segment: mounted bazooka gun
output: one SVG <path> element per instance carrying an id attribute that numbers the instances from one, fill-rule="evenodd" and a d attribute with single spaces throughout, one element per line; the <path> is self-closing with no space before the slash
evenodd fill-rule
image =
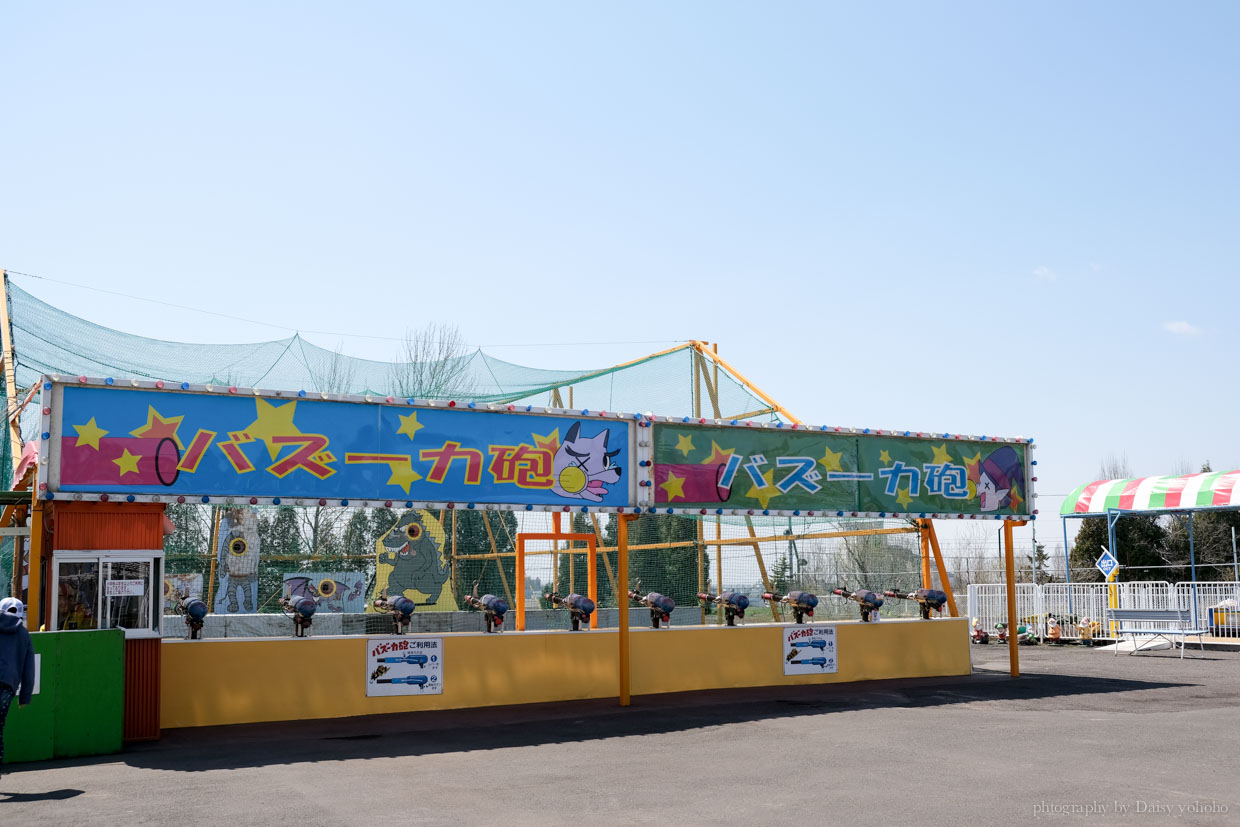
<path id="1" fill-rule="evenodd" d="M 628 598 L 650 609 L 652 628 L 659 629 L 662 621 L 670 624 L 670 614 L 676 607 L 675 601 L 671 598 L 656 592 L 651 592 L 644 596 L 639 593 L 640 585 L 639 579 L 633 589 L 628 591 Z"/>
<path id="2" fill-rule="evenodd" d="M 294 637 L 306 637 L 311 627 L 313 616 L 317 610 L 317 602 L 310 596 L 285 594 L 279 602 L 284 614 L 294 622 Z"/>
<path id="3" fill-rule="evenodd" d="M 698 599 L 706 603 L 714 603 L 720 605 L 724 608 L 726 626 L 735 626 L 735 619 L 738 617 L 743 619 L 745 611 L 749 606 L 750 602 L 747 596 L 733 591 L 729 591 L 715 596 L 703 592 L 697 595 Z"/>
<path id="4" fill-rule="evenodd" d="M 888 597 L 918 602 L 921 619 L 930 619 L 931 610 L 941 613 L 948 600 L 946 593 L 939 590 L 920 588 L 910 592 L 903 592 L 895 590 L 885 590 L 883 594 Z"/>
<path id="5" fill-rule="evenodd" d="M 374 607 L 378 612 L 390 614 L 393 620 L 395 635 L 406 634 L 410 630 L 412 615 L 415 610 L 415 602 L 403 595 L 388 597 L 388 591 L 386 587 L 373 602 Z"/>
<path id="6" fill-rule="evenodd" d="M 544 594 L 544 599 L 549 600 L 555 608 L 568 608 L 573 631 L 579 631 L 582 622 L 588 623 L 596 607 L 594 601 L 589 598 L 579 594 L 573 593 L 563 598 L 558 593 Z"/>
<path id="7" fill-rule="evenodd" d="M 870 622 L 872 614 L 876 614 L 884 602 L 883 598 L 874 592 L 863 589 L 854 591 L 844 587 L 832 588 L 832 594 L 859 603 L 861 622 Z"/>
<path id="8" fill-rule="evenodd" d="M 783 595 L 767 592 L 762 595 L 762 600 L 773 601 L 789 606 L 794 616 L 796 624 L 802 624 L 806 616 L 813 618 L 814 608 L 819 604 L 819 598 L 814 594 L 802 591 L 792 591 Z"/>
<path id="9" fill-rule="evenodd" d="M 200 598 L 190 597 L 187 592 L 177 592 L 173 604 L 173 612 L 183 615 L 190 640 L 197 640 L 200 636 L 208 610 L 207 603 Z"/>
<path id="10" fill-rule="evenodd" d="M 480 581 L 476 581 L 471 594 L 464 597 L 464 602 L 468 605 L 483 612 L 486 633 L 500 632 L 504 617 L 509 608 L 505 601 L 491 594 L 484 594 L 480 599 L 477 594 Z"/>

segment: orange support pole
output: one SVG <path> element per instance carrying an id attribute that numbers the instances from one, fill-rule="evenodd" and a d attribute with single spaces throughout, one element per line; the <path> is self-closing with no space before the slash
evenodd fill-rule
<path id="1" fill-rule="evenodd" d="M 1018 636 L 1015 631 L 1017 627 L 1015 570 L 1013 548 L 1013 521 L 1004 521 L 1003 532 L 1005 546 L 1004 550 L 1006 573 L 1008 639 L 1010 668 L 1011 677 L 1019 677 Z"/>
<path id="2" fill-rule="evenodd" d="M 514 607 L 516 617 L 515 624 L 516 631 L 525 631 L 526 626 L 525 617 L 525 538 L 519 535 L 516 539 L 515 568 L 515 577 L 517 581 L 515 594 Z"/>
<path id="3" fill-rule="evenodd" d="M 944 559 L 942 554 L 932 520 L 926 519 L 926 534 L 929 539 L 936 566 L 938 570 L 942 587 L 948 598 L 949 611 L 952 617 L 959 617 L 951 582 L 946 570 Z"/>
<path id="4" fill-rule="evenodd" d="M 630 705 L 630 676 L 629 601 L 625 599 L 618 599 L 619 681 L 619 706 L 626 707 Z M 617 579 L 622 584 L 627 584 L 629 580 L 628 541 L 628 523 L 637 517 L 627 515 L 618 515 L 617 532 Z"/>
<path id="5" fill-rule="evenodd" d="M 925 520 L 918 520 L 920 545 L 922 588 L 929 589 L 933 588 L 930 566 L 930 551 L 928 533 Z"/>

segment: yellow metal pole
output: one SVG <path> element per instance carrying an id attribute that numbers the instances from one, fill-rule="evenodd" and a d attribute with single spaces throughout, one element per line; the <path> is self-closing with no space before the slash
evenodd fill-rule
<path id="1" fill-rule="evenodd" d="M 217 507 L 213 507 L 213 521 L 208 550 L 211 556 L 207 600 L 208 611 L 214 612 L 214 604 L 213 600 L 216 581 L 216 570 L 218 555 L 218 533 L 221 514 L 221 510 Z"/>
<path id="2" fill-rule="evenodd" d="M 927 532 L 934 558 L 939 574 L 942 587 L 947 596 L 950 614 L 953 618 L 959 616 L 952 586 L 946 570 L 945 563 L 939 544 L 936 532 L 932 520 L 926 519 Z"/>
<path id="3" fill-rule="evenodd" d="M 1119 569 L 1118 564 L 1107 577 L 1105 582 L 1108 583 L 1108 602 L 1109 608 L 1114 609 L 1118 608 L 1118 589 L 1116 581 Z M 1116 642 L 1117 647 L 1120 641 L 1118 634 L 1118 624 L 1113 620 L 1109 623 L 1110 635 Z"/>
<path id="4" fill-rule="evenodd" d="M 696 543 L 697 559 L 697 577 L 698 585 L 697 592 L 700 594 L 706 592 L 706 578 L 705 543 Z M 705 608 L 701 605 L 699 600 L 699 612 L 700 616 L 699 623 L 705 624 Z M 719 518 L 717 515 L 716 520 L 716 533 L 718 537 L 720 532 L 719 525 Z"/>
<path id="5" fill-rule="evenodd" d="M 615 578 L 609 558 L 606 553 L 602 553 L 602 558 L 605 569 L 607 575 L 614 594 L 619 600 L 626 596 L 617 591 Z M 605 551 L 602 543 L 603 537 L 601 528 L 596 515 L 591 514 L 591 518 L 593 526 L 597 539 L 596 552 Z M 627 584 L 624 591 L 627 595 Z"/>
<path id="6" fill-rule="evenodd" d="M 519 586 L 516 591 L 514 604 L 516 617 L 515 626 L 517 631 L 525 631 L 525 592 L 524 585 L 526 581 L 525 574 L 525 539 L 518 534 L 516 541 L 515 576 Z"/>
<path id="7" fill-rule="evenodd" d="M 802 424 L 800 420 L 749 380 L 734 367 L 717 355 L 707 350 L 705 343 L 698 341 L 690 343 L 698 353 L 712 359 L 733 376 L 736 380 L 773 409 L 784 416 L 788 420 L 793 423 Z"/>
<path id="8" fill-rule="evenodd" d="M 30 545 L 27 602 L 27 617 L 32 620 L 36 629 L 40 629 L 40 612 L 42 608 L 42 575 L 44 502 L 35 495 L 30 522 Z M 15 555 L 15 565 L 19 565 L 20 561 Z M 15 541 L 15 548 L 19 545 Z"/>
<path id="9" fill-rule="evenodd" d="M 630 706 L 629 600 L 618 600 L 619 682 L 619 706 Z M 629 576 L 628 555 L 628 523 L 635 517 L 627 515 L 618 515 L 617 535 L 618 557 L 617 563 L 618 577 L 621 583 L 627 584 Z"/>
<path id="10" fill-rule="evenodd" d="M 756 540 L 756 533 L 751 518 L 746 517 L 746 523 L 750 537 L 754 538 L 753 549 L 764 588 L 768 592 L 774 592 L 773 588 L 764 563 L 759 544 Z M 778 601 L 771 599 L 770 604 L 773 619 L 777 622 L 783 622 Z"/>
<path id="11" fill-rule="evenodd" d="M 483 511 L 482 514 L 487 535 L 492 552 L 492 556 L 497 566 L 504 591 L 510 606 L 514 602 L 513 593 L 509 586 L 506 575 L 503 570 L 501 557 L 497 550 L 497 546 L 493 530 L 489 522 L 488 512 Z M 453 520 L 455 523 L 455 510 L 453 513 Z M 454 534 L 454 546 L 455 544 L 455 532 Z"/>
<path id="12" fill-rule="evenodd" d="M 1004 548 L 1006 572 L 1008 640 L 1011 677 L 1019 677 L 1018 635 L 1016 633 L 1017 623 L 1015 570 L 1014 561 L 1013 525 L 1011 521 L 1004 521 Z"/>
<path id="13" fill-rule="evenodd" d="M 723 590 L 722 585 L 722 545 L 717 545 L 715 550 L 716 554 L 716 594 L 722 594 Z M 721 602 L 717 606 L 717 624 L 723 624 L 724 620 L 724 609 Z M 699 540 L 702 534 L 699 531 Z"/>
<path id="14" fill-rule="evenodd" d="M 598 607 L 597 578 L 597 548 L 596 539 L 587 540 L 587 586 L 588 596 Z M 593 630 L 598 628 L 598 611 L 590 613 L 590 628 Z"/>

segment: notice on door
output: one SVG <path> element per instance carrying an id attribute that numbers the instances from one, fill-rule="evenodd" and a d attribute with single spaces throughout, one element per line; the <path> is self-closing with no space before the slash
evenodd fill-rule
<path id="1" fill-rule="evenodd" d="M 146 580 L 114 580 L 110 579 L 105 581 L 105 596 L 110 597 L 118 597 L 141 596 L 145 595 L 146 585 Z"/>

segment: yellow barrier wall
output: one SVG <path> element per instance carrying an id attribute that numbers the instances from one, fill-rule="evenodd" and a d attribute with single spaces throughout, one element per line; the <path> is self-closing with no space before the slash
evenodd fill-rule
<path id="1" fill-rule="evenodd" d="M 166 641 L 163 648 L 161 724 L 164 728 L 338 717 L 397 712 L 614 697 L 618 694 L 617 632 L 605 630 L 590 632 L 550 632 L 430 635 L 444 638 L 443 695 L 366 697 L 366 636 L 294 639 Z M 783 676 L 781 625 L 739 627 L 691 627 L 632 631 L 632 691 L 634 695 L 695 690 L 969 674 L 970 662 L 967 621 L 947 618 L 929 621 L 836 622 L 839 670 L 836 674 Z"/>

